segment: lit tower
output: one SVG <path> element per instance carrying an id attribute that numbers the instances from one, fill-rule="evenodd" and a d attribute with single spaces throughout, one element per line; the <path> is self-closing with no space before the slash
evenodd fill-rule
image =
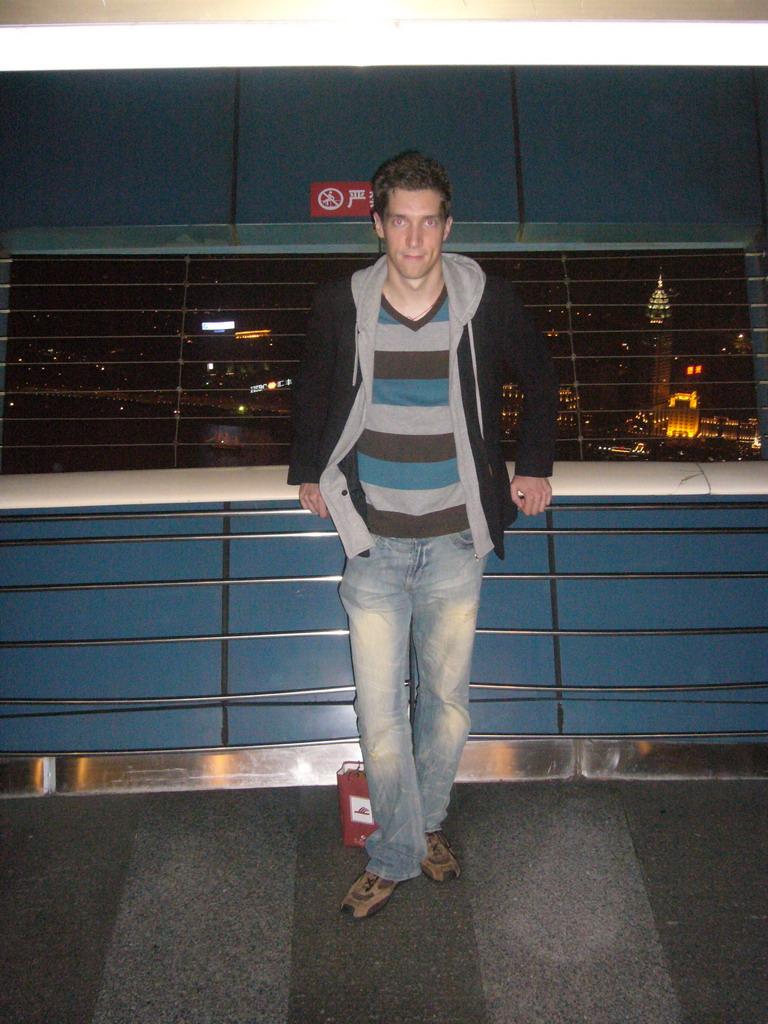
<path id="1" fill-rule="evenodd" d="M 667 328 L 672 315 L 670 302 L 660 272 L 657 286 L 650 297 L 646 310 L 650 324 L 656 329 L 653 340 L 654 350 L 654 361 L 651 391 L 651 405 L 653 425 L 653 433 L 657 435 L 666 433 L 666 423 L 670 394 L 673 335 Z"/>

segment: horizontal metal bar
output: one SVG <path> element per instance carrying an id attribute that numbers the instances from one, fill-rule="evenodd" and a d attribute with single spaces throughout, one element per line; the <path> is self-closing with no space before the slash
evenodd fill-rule
<path id="1" fill-rule="evenodd" d="M 189 635 L 154 637 L 120 638 L 32 641 L 0 641 L 0 649 L 34 649 L 147 645 L 159 645 L 171 643 L 191 643 L 233 641 L 252 639 L 273 639 L 330 636 L 349 636 L 348 628 L 331 629 Z M 599 636 L 608 637 L 681 636 L 754 635 L 768 633 L 768 626 L 736 627 L 649 628 L 645 629 L 534 629 L 491 627 L 478 627 L 476 633 L 484 635 L 547 637 L 578 637 Z"/>
<path id="2" fill-rule="evenodd" d="M 128 536 L 47 538 L 20 538 L 0 540 L 0 547 L 35 547 L 123 543 L 136 543 L 198 541 L 229 541 L 279 538 L 284 539 L 338 537 L 335 530 L 308 530 L 304 531 L 277 531 L 234 533 L 138 535 Z M 513 531 L 518 535 L 523 532 L 526 536 L 638 536 L 705 535 L 709 536 L 728 535 L 759 535 L 768 533 L 768 526 L 746 527 L 638 527 L 634 528 L 620 527 L 525 528 L 521 531 Z"/>
<path id="3" fill-rule="evenodd" d="M 66 584 L 32 584 L 0 586 L 0 593 L 18 593 L 41 592 L 47 593 L 101 590 L 105 591 L 137 589 L 251 585 L 264 584 L 341 582 L 342 576 L 338 574 L 334 575 L 224 578 L 136 581 Z M 491 573 L 484 576 L 484 580 L 512 580 L 520 582 L 531 582 L 553 580 L 584 581 L 685 580 L 768 579 L 768 570 L 763 571 L 635 572 L 593 573 Z"/>
<path id="4" fill-rule="evenodd" d="M 172 712 L 197 707 L 211 707 L 206 704 L 189 704 L 184 707 L 168 704 L 156 706 L 89 707 L 79 709 L 30 711 L 11 713 L 0 713 L 0 721 L 14 722 L 23 720 L 86 717 L 109 715 L 134 715 L 151 712 Z M 648 704 L 673 704 L 677 706 L 703 707 L 707 706 L 768 707 L 768 700 L 751 700 L 739 701 L 714 698 L 684 699 L 637 697 L 621 703 Z M 592 698 L 586 697 L 559 698 L 553 694 L 549 696 L 522 696 L 511 698 L 492 698 L 471 700 L 470 704 L 527 704 L 538 703 L 545 704 L 606 703 L 617 702 L 617 698 Z M 283 708 L 352 707 L 353 700 L 338 700 L 322 699 L 314 701 L 271 700 L 264 702 L 248 702 L 238 705 L 242 707 L 279 707 Z"/>
<path id="5" fill-rule="evenodd" d="M 0 547 L 8 547 L 74 545 L 125 543 L 177 542 L 184 541 L 210 541 L 281 538 L 290 539 L 311 537 L 316 538 L 338 537 L 336 531 L 327 530 L 288 531 L 279 531 L 269 532 L 225 533 L 115 536 L 103 537 L 32 538 L 12 539 L 0 540 Z"/>
<path id="6" fill-rule="evenodd" d="M 768 509 L 768 499 L 751 499 L 743 501 L 718 499 L 710 500 L 708 495 L 701 495 L 697 500 L 681 499 L 671 496 L 665 501 L 653 500 L 646 502 L 634 501 L 625 501 L 620 497 L 613 501 L 600 501 L 590 500 L 582 502 L 572 502 L 555 499 L 549 508 L 551 512 L 596 511 L 652 511 L 656 512 L 683 511 L 697 512 L 698 511 L 747 510 Z"/>
<path id="7" fill-rule="evenodd" d="M 623 629 L 518 629 L 479 627 L 475 630 L 478 634 L 493 635 L 511 635 L 576 637 L 597 636 L 615 637 L 656 636 L 691 636 L 714 635 L 743 635 L 768 633 L 768 626 L 757 626 L 753 627 L 669 628 Z"/>
<path id="8" fill-rule="evenodd" d="M 320 694 L 347 693 L 356 691 L 353 685 L 344 686 L 271 691 L 224 695 L 220 694 L 154 697 L 108 698 L 70 698 L 0 697 L 0 706 L 61 707 L 115 708 L 131 706 L 149 708 L 160 705 L 169 707 L 210 704 L 214 705 L 267 702 L 292 697 L 312 697 Z M 675 685 L 642 686 L 560 686 L 554 683 L 549 686 L 517 684 L 470 683 L 470 689 L 539 694 L 551 699 L 563 694 L 572 694 L 576 697 L 595 693 L 610 696 L 641 695 L 646 694 L 654 696 L 673 693 L 712 693 L 768 689 L 768 681 L 735 683 L 710 683 Z M 475 703 L 494 701 L 503 702 L 505 697 L 493 698 L 474 698 Z M 308 707 L 317 702 L 309 700 Z M 300 707 L 299 702 L 290 702 Z"/>
<path id="9" fill-rule="evenodd" d="M 5 698 L 0 695 L 0 706 L 66 706 L 113 707 L 138 705 L 148 707 L 155 705 L 180 706 L 209 703 L 215 705 L 265 700 L 295 696 L 309 696 L 317 694 L 344 693 L 354 691 L 354 686 L 340 686 L 282 691 L 275 691 L 240 694 L 190 695 L 180 696 L 123 698 Z"/>
<path id="10" fill-rule="evenodd" d="M 108 715 L 136 715 L 152 712 L 170 712 L 186 710 L 196 707 L 212 707 L 207 704 L 178 706 L 170 704 L 154 706 L 88 707 L 75 709 L 57 710 L 25 711 L 14 713 L 0 714 L 0 721 L 11 721 L 35 719 L 61 719 L 79 717 L 90 717 Z M 315 701 L 301 701 L 274 700 L 266 702 L 251 702 L 239 705 L 243 707 L 286 707 L 295 708 L 328 707 L 350 707 L 353 701 L 322 699 Z"/>
<path id="11" fill-rule="evenodd" d="M 564 705 L 577 703 L 594 704 L 602 704 L 619 703 L 640 705 L 659 704 L 671 704 L 677 706 L 707 706 L 768 707 L 768 699 L 756 699 L 738 700 L 715 697 L 706 697 L 694 698 L 688 697 L 674 698 L 670 697 L 634 696 L 627 700 L 620 701 L 618 695 L 608 696 L 557 696 L 553 694 L 549 696 L 541 695 L 477 698 L 471 700 L 470 704 L 503 704 L 507 705 L 529 703 L 555 703 Z M 4 716 L 10 718 L 15 716 Z"/>
<path id="12" fill-rule="evenodd" d="M 554 690 L 558 693 L 605 693 L 614 694 L 659 693 L 711 691 L 747 690 L 768 688 L 768 680 L 758 682 L 680 684 L 670 684 L 635 686 L 609 685 L 598 686 L 594 685 L 574 686 L 560 685 L 554 682 L 547 685 L 470 682 L 470 689 L 523 691 L 528 692 L 550 692 Z"/>
<path id="13" fill-rule="evenodd" d="M 520 580 L 565 580 L 574 581 L 603 580 L 699 580 L 726 579 L 757 579 L 768 578 L 768 571 L 739 571 L 638 572 L 596 572 L 574 573 L 563 572 L 547 573 L 489 573 L 484 576 L 485 580 L 501 579 Z"/>
<path id="14" fill-rule="evenodd" d="M 72 648 L 77 647 L 125 646 L 138 645 L 157 645 L 169 643 L 233 641 L 247 639 L 273 639 L 330 636 L 348 636 L 348 629 L 337 629 L 303 630 L 291 631 L 188 635 L 157 637 L 121 638 L 39 641 L 0 641 L 0 649 Z"/>
<path id="15" fill-rule="evenodd" d="M 340 582 L 342 576 L 332 575 L 278 577 L 221 578 L 150 581 L 135 581 L 73 584 L 38 584 L 10 585 L 0 587 L 0 593 L 53 592 L 87 591 L 96 590 L 114 590 L 216 586 L 217 587 L 259 584 L 325 582 Z"/>
<path id="16" fill-rule="evenodd" d="M 174 519 L 229 518 L 278 515 L 292 515 L 307 516 L 312 515 L 309 511 L 292 505 L 283 507 L 244 509 L 229 509 L 223 501 L 220 508 L 214 509 L 140 510 L 120 512 L 103 512 L 43 513 L 31 515 L 9 514 L 0 516 L 0 524 L 31 523 L 46 523 L 94 521 L 118 521 Z"/>
<path id="17" fill-rule="evenodd" d="M 106 521 L 120 521 L 166 519 L 200 519 L 209 518 L 294 515 L 306 517 L 311 515 L 310 511 L 287 504 L 283 507 L 243 509 L 219 508 L 215 509 L 139 510 L 120 512 L 103 512 L 41 513 L 30 515 L 10 514 L 0 515 L 0 524 Z M 599 501 L 571 502 L 555 499 L 550 507 L 550 512 L 615 511 L 699 511 L 744 510 L 768 509 L 768 499 L 745 501 L 723 500 L 707 500 L 707 495 L 702 495 L 699 501 L 671 498 L 667 501 L 629 502 L 619 499 L 611 502 Z M 518 531 L 507 529 L 506 534 Z"/>
<path id="18" fill-rule="evenodd" d="M 470 733 L 469 739 L 484 740 L 512 740 L 552 738 L 578 740 L 617 740 L 628 739 L 651 740 L 694 740 L 768 737 L 768 729 L 760 730 L 667 732 L 662 731 L 601 733 L 581 733 L 575 732 L 551 733 L 541 732 L 520 734 L 506 733 Z"/>
<path id="19" fill-rule="evenodd" d="M 602 528 L 594 527 L 551 528 L 525 528 L 524 533 L 529 534 L 557 536 L 575 536 L 590 535 L 603 536 L 607 535 L 626 536 L 648 535 L 652 536 L 665 535 L 709 535 L 713 536 L 720 535 L 759 534 L 768 533 L 768 527 L 660 527 L 656 528 L 648 527 L 606 527 Z"/>

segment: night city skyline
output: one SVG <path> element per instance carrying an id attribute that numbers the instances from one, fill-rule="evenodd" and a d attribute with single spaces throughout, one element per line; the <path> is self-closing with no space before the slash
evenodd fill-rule
<path id="1" fill-rule="evenodd" d="M 287 461 L 292 390 L 314 284 L 369 264 L 371 257 L 237 257 L 22 258 L 12 262 L 2 472 L 9 473 L 209 465 L 281 464 Z M 486 271 L 514 279 L 537 325 L 550 340 L 560 382 L 557 458 L 563 460 L 640 459 L 697 461 L 761 458 L 744 261 L 741 252 L 691 252 L 474 254 Z M 508 457 L 514 459 L 514 433 L 521 395 L 512 381 L 504 383 L 502 425 Z"/>

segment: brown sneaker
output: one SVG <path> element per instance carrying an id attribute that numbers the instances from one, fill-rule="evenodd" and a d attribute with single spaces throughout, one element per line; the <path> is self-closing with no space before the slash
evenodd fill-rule
<path id="1" fill-rule="evenodd" d="M 434 881 L 441 882 L 460 875 L 460 865 L 452 852 L 450 844 L 443 832 L 439 830 L 426 834 L 427 848 L 427 857 L 421 863 L 422 870 L 425 875 Z"/>
<path id="2" fill-rule="evenodd" d="M 385 906 L 399 882 L 385 879 L 365 871 L 354 883 L 347 894 L 341 906 L 342 912 L 351 913 L 355 919 L 362 919 L 373 915 Z"/>

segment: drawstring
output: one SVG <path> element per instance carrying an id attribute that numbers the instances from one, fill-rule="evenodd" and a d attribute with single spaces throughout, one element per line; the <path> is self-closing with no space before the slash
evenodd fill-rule
<path id="1" fill-rule="evenodd" d="M 359 340 L 360 330 L 359 325 L 356 325 L 355 350 L 352 381 L 352 386 L 356 386 L 359 361 Z"/>
<path id="2" fill-rule="evenodd" d="M 475 385 L 475 391 L 478 420 L 482 439 L 484 439 L 484 430 L 479 386 L 477 368 L 475 348 L 472 325 L 472 321 L 470 318 L 468 325 L 470 347 Z"/>

